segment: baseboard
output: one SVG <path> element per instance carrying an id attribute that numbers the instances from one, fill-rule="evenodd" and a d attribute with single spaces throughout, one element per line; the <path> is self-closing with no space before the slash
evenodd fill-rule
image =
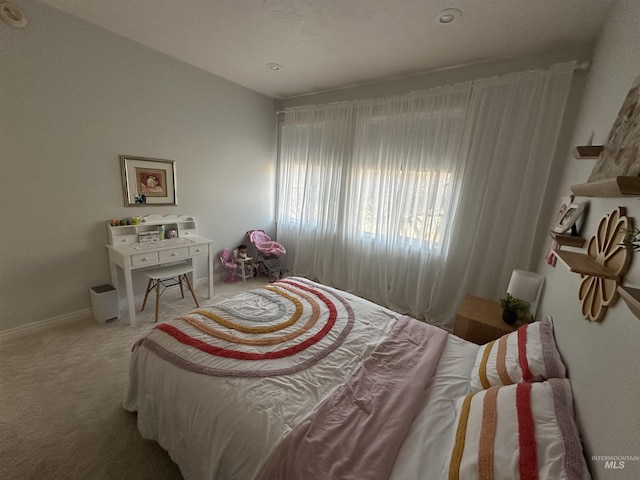
<path id="1" fill-rule="evenodd" d="M 93 313 L 91 308 L 87 308 L 78 311 L 23 325 L 11 329 L 0 331 L 0 341 L 9 340 L 25 335 L 33 333 L 57 326 L 81 320 L 85 320 L 92 319 Z"/>
<path id="2" fill-rule="evenodd" d="M 202 277 L 194 280 L 195 288 L 206 287 L 206 295 L 208 298 L 208 288 L 209 282 L 208 277 Z M 226 273 L 219 273 L 213 274 L 214 292 L 215 296 L 216 283 L 223 283 L 226 277 Z"/>
<path id="3" fill-rule="evenodd" d="M 75 321 L 82 320 L 93 320 L 93 312 L 91 308 L 87 308 L 81 310 L 43 320 L 30 323 L 6 330 L 0 332 L 0 341 L 8 340 L 54 327 Z M 204 285 L 208 286 L 208 277 L 203 277 L 195 280 L 195 288 Z M 119 304 L 120 312 L 127 312 L 127 303 L 126 298 L 119 300 Z M 134 302 L 137 304 L 141 303 L 144 297 L 144 293 L 134 296 Z M 214 282 L 223 278 L 225 274 L 214 274 L 213 278 Z M 173 289 L 178 287 L 169 287 Z"/>

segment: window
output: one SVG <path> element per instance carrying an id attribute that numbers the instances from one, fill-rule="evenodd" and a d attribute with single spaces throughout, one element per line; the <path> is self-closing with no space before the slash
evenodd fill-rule
<path id="1" fill-rule="evenodd" d="M 464 110 L 457 105 L 447 108 L 441 106 L 434 110 L 415 110 L 393 107 L 394 112 L 387 112 L 389 105 L 377 104 L 370 108 L 354 106 L 350 114 L 341 116 L 335 124 L 318 113 L 306 121 L 299 119 L 283 126 L 280 173 L 280 223 L 299 229 L 319 228 L 328 235 L 337 233 L 345 245 L 355 241 L 369 240 L 399 249 L 416 248 L 438 255 L 446 249 L 446 222 L 455 205 L 454 190 L 456 157 L 461 140 Z"/>
<path id="2" fill-rule="evenodd" d="M 410 246 L 428 250 L 434 253 L 438 253 L 444 240 L 443 222 L 453 205 L 452 192 L 453 175 L 451 165 L 460 140 L 459 135 L 447 134 L 447 129 L 443 128 L 443 117 L 450 126 L 460 119 L 461 112 L 454 110 L 448 112 L 418 112 L 418 114 L 396 115 L 386 118 L 374 118 L 365 123 L 357 142 L 356 162 L 363 166 L 354 176 L 361 185 L 361 209 L 358 219 L 358 228 L 362 234 L 385 241 L 392 239 L 396 246 Z"/>

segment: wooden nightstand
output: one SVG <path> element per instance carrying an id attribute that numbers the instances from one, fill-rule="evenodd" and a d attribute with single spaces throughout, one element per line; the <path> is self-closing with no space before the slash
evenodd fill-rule
<path id="1" fill-rule="evenodd" d="M 514 331 L 522 325 L 528 323 L 525 319 L 519 319 L 515 324 L 510 325 L 502 320 L 502 310 L 497 302 L 479 297 L 467 295 L 463 301 L 457 313 L 453 334 L 480 345 L 496 339 L 503 335 Z"/>

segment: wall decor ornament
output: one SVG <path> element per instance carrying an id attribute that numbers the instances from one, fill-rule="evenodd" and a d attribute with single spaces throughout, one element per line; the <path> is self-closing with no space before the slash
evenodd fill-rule
<path id="1" fill-rule="evenodd" d="M 618 298 L 617 287 L 621 282 L 628 269 L 632 255 L 632 250 L 623 244 L 625 233 L 631 226 L 631 221 L 626 215 L 624 207 L 619 207 L 601 219 L 596 233 L 589 241 L 587 245 L 587 255 L 610 273 L 609 277 L 598 275 L 583 275 L 578 295 L 582 305 L 582 313 L 585 318 L 591 321 L 602 321 L 609 306 L 614 304 Z"/>
<path id="2" fill-rule="evenodd" d="M 176 161 L 124 155 L 120 155 L 124 203 L 126 207 L 137 206 L 147 206 L 151 205 L 160 206 L 177 205 L 176 182 Z"/>

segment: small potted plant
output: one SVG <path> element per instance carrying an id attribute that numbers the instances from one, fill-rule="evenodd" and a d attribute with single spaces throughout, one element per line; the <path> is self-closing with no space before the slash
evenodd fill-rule
<path id="1" fill-rule="evenodd" d="M 511 294 L 507 293 L 505 297 L 499 299 L 498 302 L 503 311 L 502 318 L 506 323 L 511 324 L 515 323 L 518 317 L 525 314 L 528 307 L 527 303 L 522 300 L 512 296 Z"/>
<path id="2" fill-rule="evenodd" d="M 624 231 L 624 237 L 621 245 L 625 246 L 635 251 L 640 251 L 640 230 L 634 227 L 629 226 Z"/>

